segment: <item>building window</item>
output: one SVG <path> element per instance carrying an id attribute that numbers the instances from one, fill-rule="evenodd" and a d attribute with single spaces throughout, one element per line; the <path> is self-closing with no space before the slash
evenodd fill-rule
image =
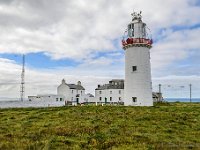
<path id="1" fill-rule="evenodd" d="M 134 103 L 137 102 L 137 97 L 132 97 L 132 100 Z"/>
<path id="2" fill-rule="evenodd" d="M 58 98 L 56 98 L 56 101 L 58 101 Z"/>
<path id="3" fill-rule="evenodd" d="M 121 94 L 121 90 L 119 90 L 119 94 Z"/>
<path id="4" fill-rule="evenodd" d="M 81 90 L 81 94 L 82 96 L 82 92 Z"/>
<path id="5" fill-rule="evenodd" d="M 102 97 L 99 97 L 100 102 L 102 99 Z"/>
<path id="6" fill-rule="evenodd" d="M 112 101 L 112 97 L 110 97 L 110 101 Z"/>
<path id="7" fill-rule="evenodd" d="M 73 101 L 73 97 L 71 97 L 71 101 Z"/>
<path id="8" fill-rule="evenodd" d="M 121 97 L 119 97 L 119 101 L 121 101 Z"/>
<path id="9" fill-rule="evenodd" d="M 132 70 L 133 72 L 137 70 L 137 66 L 132 66 Z"/>
<path id="10" fill-rule="evenodd" d="M 102 91 L 99 91 L 99 94 L 102 94 Z"/>
<path id="11" fill-rule="evenodd" d="M 110 91 L 110 94 L 112 94 L 112 91 Z"/>
<path id="12" fill-rule="evenodd" d="M 62 101 L 62 98 L 60 98 L 60 101 Z"/>
<path id="13" fill-rule="evenodd" d="M 72 93 L 73 95 L 73 91 L 72 89 Z"/>

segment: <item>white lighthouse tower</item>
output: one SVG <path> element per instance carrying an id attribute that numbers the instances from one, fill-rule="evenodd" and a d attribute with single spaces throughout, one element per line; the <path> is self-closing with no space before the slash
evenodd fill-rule
<path id="1" fill-rule="evenodd" d="M 147 35 L 146 28 L 146 24 L 142 22 L 142 19 L 141 12 L 139 13 L 134 12 L 130 15 L 132 15 L 132 20 L 128 25 L 128 33 L 126 39 L 122 40 L 123 49 L 125 50 L 125 77 L 124 98 L 124 105 L 127 106 L 153 106 L 152 91 L 151 79 L 150 58 L 150 51 L 149 51 L 152 46 L 152 39 L 148 38 Z"/>

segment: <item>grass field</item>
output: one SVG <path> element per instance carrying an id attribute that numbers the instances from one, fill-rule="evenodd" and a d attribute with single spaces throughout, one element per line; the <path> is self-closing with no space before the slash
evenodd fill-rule
<path id="1" fill-rule="evenodd" d="M 133 149 L 183 149 L 200 149 L 200 103 L 171 103 L 169 104 L 160 104 L 153 107 L 134 107 L 112 106 L 85 106 L 69 107 L 47 108 L 31 108 L 9 109 L 0 109 L 0 150 L 21 149 L 36 149 L 34 150 L 47 149 L 112 149 L 116 150 Z"/>

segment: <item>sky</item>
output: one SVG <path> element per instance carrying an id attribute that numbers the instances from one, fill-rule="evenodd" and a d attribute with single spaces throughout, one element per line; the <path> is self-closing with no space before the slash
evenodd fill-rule
<path id="1" fill-rule="evenodd" d="M 153 90 L 158 92 L 158 84 L 162 84 L 162 90 L 165 97 L 189 97 L 189 84 L 192 84 L 192 93 L 193 97 L 200 97 L 200 16 L 200 0 L 153 0 L 149 1 L 143 0 L 75 0 L 0 0 L 0 98 L 5 97 L 16 98 L 20 96 L 20 89 L 22 54 L 26 54 L 25 86 L 26 90 L 25 93 L 26 97 L 30 95 L 45 94 L 56 94 L 56 89 L 63 78 L 69 83 L 76 83 L 79 79 L 88 92 L 93 93 L 98 84 L 103 84 L 112 79 L 124 78 L 124 52 L 121 45 L 121 42 L 124 32 L 131 20 L 131 14 L 133 10 L 138 12 L 142 11 L 143 22 L 145 22 L 150 30 L 154 43 L 151 51 L 151 62 Z"/>

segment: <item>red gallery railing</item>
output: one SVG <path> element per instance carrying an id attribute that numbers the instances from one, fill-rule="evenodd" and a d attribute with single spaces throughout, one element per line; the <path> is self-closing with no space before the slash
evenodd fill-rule
<path id="1" fill-rule="evenodd" d="M 144 46 L 151 47 L 153 43 L 153 40 L 152 39 L 138 38 L 127 38 L 125 41 L 123 38 L 122 42 L 123 48 L 126 48 L 128 46 L 132 46 L 130 45 L 135 46 Z"/>

